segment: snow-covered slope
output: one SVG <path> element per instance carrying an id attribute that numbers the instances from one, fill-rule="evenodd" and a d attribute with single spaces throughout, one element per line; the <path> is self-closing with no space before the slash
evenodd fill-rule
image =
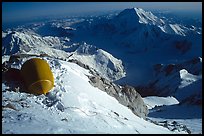
<path id="1" fill-rule="evenodd" d="M 70 58 L 76 59 L 83 63 L 88 65 L 92 68 L 96 70 L 99 74 L 101 76 L 112 81 L 117 80 L 125 76 L 126 72 L 125 74 L 124 68 L 122 64 L 122 61 L 118 59 L 113 57 L 112 55 L 105 51 L 101 49 L 97 49 L 97 48 L 91 45 L 84 43 L 84 44 L 79 46 L 76 50 L 74 55 Z"/>
<path id="2" fill-rule="evenodd" d="M 110 96 L 106 93 L 94 87 L 88 82 L 89 80 L 86 75 L 90 75 L 87 70 L 84 69 L 75 64 L 51 58 L 44 57 L 44 59 L 48 61 L 54 74 L 55 80 L 55 87 L 46 95 L 35 96 L 31 94 L 25 93 L 20 90 L 20 92 L 16 92 L 8 87 L 6 84 L 2 83 L 2 120 L 2 134 L 9 134 L 13 133 L 17 134 L 24 133 L 30 134 L 41 133 L 50 133 L 48 134 L 57 133 L 104 133 L 135 133 L 139 134 L 146 133 L 184 133 L 186 132 L 173 132 L 161 126 L 158 126 L 134 115 L 128 108 L 118 103 L 116 99 Z M 20 69 L 22 63 L 30 58 L 26 58 L 21 62 L 19 62 L 19 67 L 15 67 Z"/>

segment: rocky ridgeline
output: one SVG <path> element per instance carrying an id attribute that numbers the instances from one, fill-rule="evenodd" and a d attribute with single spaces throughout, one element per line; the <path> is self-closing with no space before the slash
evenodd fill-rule
<path id="1" fill-rule="evenodd" d="M 160 121 L 154 121 L 148 118 L 146 118 L 146 120 L 157 125 L 163 126 L 164 127 L 170 130 L 176 132 L 174 131 L 181 132 L 183 131 L 189 134 L 191 134 L 191 132 L 185 125 L 181 124 L 176 121 L 166 121 L 168 120 Z"/>
<path id="2" fill-rule="evenodd" d="M 91 74 L 95 75 L 93 76 L 88 76 L 90 84 L 94 86 L 105 92 L 111 96 L 115 98 L 123 105 L 128 107 L 136 115 L 145 119 L 148 114 L 148 109 L 141 96 L 135 89 L 134 87 L 128 85 L 122 86 L 117 85 L 110 81 L 100 76 L 99 75 L 95 70 L 91 68 L 87 65 L 77 60 L 72 60 L 74 59 L 70 60 L 69 61 L 69 62 L 73 62 L 84 68 L 89 70 Z"/>
<path id="3" fill-rule="evenodd" d="M 145 118 L 147 118 L 146 117 L 148 113 L 148 109 L 146 105 L 142 99 L 141 95 L 132 87 L 127 85 L 123 86 L 120 86 L 113 83 L 107 80 L 106 79 L 99 76 L 88 76 L 90 80 L 90 82 L 93 86 L 98 88 L 103 91 L 104 91 L 111 96 L 112 96 L 118 100 L 122 105 L 126 106 L 130 109 L 131 109 L 133 113 L 140 117 Z"/>

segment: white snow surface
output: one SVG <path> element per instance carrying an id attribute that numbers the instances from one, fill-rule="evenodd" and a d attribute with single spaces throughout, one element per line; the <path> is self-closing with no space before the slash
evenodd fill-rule
<path id="1" fill-rule="evenodd" d="M 143 100 L 146 105 L 147 105 L 148 109 L 151 109 L 155 107 L 155 106 L 159 106 L 170 105 L 179 104 L 179 101 L 175 98 L 172 96 L 165 97 L 151 96 L 147 96 L 149 97 L 144 97 Z"/>
<path id="2" fill-rule="evenodd" d="M 181 81 L 182 79 L 180 86 L 179 84 L 179 88 L 183 88 L 191 84 L 199 79 L 201 79 L 201 76 L 197 76 L 190 73 L 188 73 L 188 71 L 184 69 L 180 70 L 180 75 Z"/>
<path id="3" fill-rule="evenodd" d="M 90 66 L 92 68 L 96 70 L 99 74 L 101 76 L 111 81 L 117 80 L 123 77 L 125 77 L 126 73 L 122 64 L 122 62 L 121 60 L 114 57 L 109 53 L 101 49 L 95 49 L 97 48 L 91 45 L 87 45 L 86 42 L 84 45 L 80 45 L 80 46 L 76 51 L 76 52 L 71 58 L 78 60 L 83 63 Z"/>
<path id="4" fill-rule="evenodd" d="M 55 78 L 55 87 L 46 95 L 41 95 L 37 96 L 23 92 L 5 91 L 9 88 L 2 82 L 2 105 L 4 106 L 10 103 L 17 109 L 15 110 L 8 108 L 4 108 L 2 112 L 2 134 L 23 134 L 50 133 L 48 134 L 57 133 L 126 133 L 135 133 L 139 134 L 148 133 L 162 133 L 166 134 L 171 133 L 183 133 L 181 132 L 172 132 L 165 128 L 146 121 L 132 113 L 130 109 L 122 105 L 114 98 L 99 89 L 94 87 L 88 82 L 89 80 L 86 75 L 90 75 L 87 70 L 84 69 L 75 64 L 51 58 L 43 57 L 50 65 Z M 22 61 L 25 61 L 30 58 L 27 58 Z"/>

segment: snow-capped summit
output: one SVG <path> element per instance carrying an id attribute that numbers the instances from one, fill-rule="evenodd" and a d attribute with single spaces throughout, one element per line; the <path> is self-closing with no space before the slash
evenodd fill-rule
<path id="1" fill-rule="evenodd" d="M 119 23 L 122 27 L 125 27 L 125 29 L 130 28 L 134 28 L 139 25 L 138 24 L 138 23 L 143 24 L 150 25 L 154 25 L 158 27 L 163 32 L 169 34 L 174 34 L 178 35 L 185 36 L 189 34 L 189 32 L 191 32 L 195 31 L 195 29 L 189 28 L 181 24 L 173 23 L 173 24 L 168 22 L 167 20 L 164 20 L 154 15 L 152 12 L 143 10 L 142 8 L 129 8 L 131 9 L 126 9 L 119 13 L 117 17 L 116 15 L 116 19 L 115 21 Z M 196 31 L 197 34 L 199 34 L 201 33 Z"/>
<path id="2" fill-rule="evenodd" d="M 123 18 L 127 20 L 125 21 L 130 21 L 131 19 L 132 23 L 133 21 L 145 24 L 161 25 L 165 24 L 163 23 L 165 22 L 161 19 L 160 19 L 154 15 L 150 12 L 148 12 L 144 10 L 141 8 L 129 8 L 131 9 L 126 9 L 119 13 L 120 14 L 116 17 L 121 19 Z M 129 18 L 130 20 L 128 20 Z"/>
<path id="3" fill-rule="evenodd" d="M 160 26 L 164 26 L 165 24 L 165 22 L 161 19 L 156 16 L 150 12 L 148 12 L 144 10 L 141 8 L 129 8 L 131 9 L 126 9 L 119 13 L 118 16 L 116 16 L 117 21 L 121 23 L 120 24 L 124 26 L 127 25 L 129 26 L 127 27 L 134 27 L 139 25 L 140 24 L 155 25 Z"/>

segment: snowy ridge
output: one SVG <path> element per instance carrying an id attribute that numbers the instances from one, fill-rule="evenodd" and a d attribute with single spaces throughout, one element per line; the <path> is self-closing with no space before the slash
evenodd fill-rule
<path id="1" fill-rule="evenodd" d="M 47 36 L 49 37 L 42 37 L 31 31 L 23 30 L 25 31 L 19 32 L 21 31 L 16 31 L 8 32 L 6 36 L 3 38 L 2 45 L 2 54 L 11 55 L 9 54 L 22 53 L 28 53 L 39 54 L 48 54 L 52 56 L 65 58 L 69 55 L 65 52 L 57 49 L 61 44 L 59 38 L 57 37 Z"/>
<path id="2" fill-rule="evenodd" d="M 76 53 L 71 57 L 74 59 L 76 59 L 80 61 L 85 64 L 89 65 L 90 67 L 94 69 L 103 77 L 110 80 L 111 81 L 117 80 L 125 76 L 126 72 L 125 74 L 124 68 L 122 64 L 122 61 L 112 56 L 112 55 L 105 51 L 101 49 L 97 49 L 97 48 L 91 45 L 84 43 L 84 45 L 80 45 L 76 51 Z"/>
<path id="3" fill-rule="evenodd" d="M 163 20 L 158 18 L 150 12 L 147 12 L 140 8 L 134 8 L 134 10 L 135 10 L 137 15 L 139 16 L 139 23 L 149 24 L 158 25 L 163 25 L 164 23 L 164 21 Z"/>
<path id="4" fill-rule="evenodd" d="M 50 65 L 56 79 L 55 86 L 48 95 L 42 95 L 36 96 L 22 92 L 8 91 L 3 91 L 3 98 L 2 102 L 3 108 L 3 116 L 2 120 L 3 126 L 3 133 L 49 133 L 47 134 L 56 133 L 124 133 L 165 133 L 163 134 L 172 133 L 186 133 L 184 132 L 173 132 L 161 126 L 158 126 L 134 115 L 128 108 L 118 103 L 116 99 L 110 96 L 106 93 L 90 85 L 88 77 L 85 75 L 90 75 L 87 70 L 84 69 L 75 64 L 50 58 L 44 58 Z M 8 87 L 3 84 L 3 90 L 8 89 Z M 25 61 L 30 58 L 27 58 L 22 61 Z"/>
<path id="5" fill-rule="evenodd" d="M 67 48 L 64 44 L 59 37 L 47 36 L 42 37 L 34 32 L 26 29 L 21 30 L 23 31 L 9 31 L 6 33 L 2 32 L 4 37 L 2 37 L 3 39 L 2 54 L 8 55 L 13 54 L 23 53 L 40 55 L 41 54 L 46 54 L 52 57 L 63 59 L 67 59 L 70 55 L 70 54 L 74 54 L 73 58 L 78 60 L 87 65 L 88 65 L 96 70 L 102 76 L 112 81 L 115 80 L 119 79 L 125 76 L 125 72 L 122 63 L 122 61 L 115 58 L 110 54 L 106 52 L 101 49 L 96 49 L 96 47 L 94 47 L 90 46 L 85 43 L 81 45 L 74 45 L 72 46 L 78 50 L 74 50 L 71 52 L 66 52 Z M 69 38 L 65 38 L 63 39 L 69 42 Z"/>
<path id="6" fill-rule="evenodd" d="M 200 77 L 198 76 L 196 76 L 192 74 L 188 73 L 188 71 L 184 69 L 180 70 L 180 77 L 182 81 L 181 82 L 181 86 L 180 84 L 178 88 L 182 88 L 187 86 L 198 80 Z"/>

